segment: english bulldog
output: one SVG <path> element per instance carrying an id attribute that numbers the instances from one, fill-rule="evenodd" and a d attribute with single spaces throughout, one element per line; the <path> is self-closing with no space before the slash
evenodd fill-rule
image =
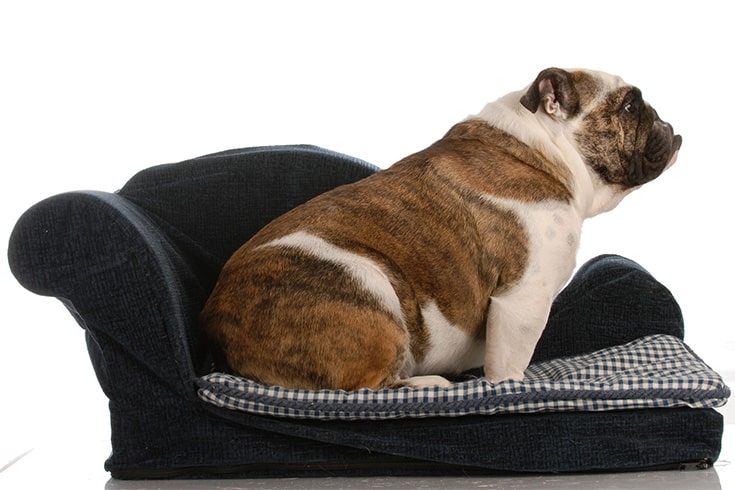
<path id="1" fill-rule="evenodd" d="M 583 219 L 612 209 L 629 193 L 654 179 L 675 162 L 682 140 L 643 98 L 639 89 L 614 76 L 593 70 L 544 69 L 527 88 L 504 96 L 455 126 L 434 144 L 365 179 L 329 191 L 277 218 L 236 251 L 226 264 L 201 314 L 201 326 L 223 356 L 232 372 L 264 384 L 307 389 L 343 389 L 440 386 L 450 385 L 445 376 L 481 366 L 490 382 L 522 378 L 547 321 L 552 301 L 573 272 Z"/>

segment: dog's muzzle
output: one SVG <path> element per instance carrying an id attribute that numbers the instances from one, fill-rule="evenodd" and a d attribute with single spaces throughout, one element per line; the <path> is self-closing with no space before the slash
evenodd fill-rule
<path id="1" fill-rule="evenodd" d="M 673 128 L 670 124 L 657 118 L 654 122 L 649 134 L 643 153 L 642 158 L 634 159 L 638 161 L 629 167 L 628 180 L 629 185 L 634 186 L 639 186 L 657 178 L 660 174 L 674 163 L 682 143 L 682 137 L 674 133 Z"/>

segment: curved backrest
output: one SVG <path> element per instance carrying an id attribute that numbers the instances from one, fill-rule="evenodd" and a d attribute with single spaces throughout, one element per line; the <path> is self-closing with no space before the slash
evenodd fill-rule
<path id="1" fill-rule="evenodd" d="M 294 207 L 332 188 L 359 180 L 377 171 L 377 167 L 351 157 L 312 146 L 299 145 L 249 148 L 217 153 L 175 164 L 162 165 L 150 168 L 135 175 L 118 193 L 153 215 L 177 241 L 189 242 L 181 245 L 199 253 L 209 266 L 219 270 L 232 253 L 267 223 Z"/>

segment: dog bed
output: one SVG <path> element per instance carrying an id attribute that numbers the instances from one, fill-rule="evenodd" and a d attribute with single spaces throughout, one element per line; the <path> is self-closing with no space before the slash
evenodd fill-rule
<path id="1" fill-rule="evenodd" d="M 117 192 L 81 191 L 64 193 L 41 201 L 21 216 L 12 233 L 8 253 L 11 270 L 20 283 L 34 293 L 59 298 L 84 330 L 90 358 L 101 386 L 109 401 L 112 452 L 104 465 L 116 479 L 348 475 L 435 475 L 507 472 L 563 472 L 624 470 L 647 468 L 706 468 L 719 456 L 723 426 L 722 416 L 715 410 L 730 394 L 720 378 L 684 344 L 681 311 L 670 292 L 635 262 L 616 256 L 601 256 L 584 265 L 557 298 L 525 380 L 491 385 L 475 372 L 457 380 L 452 389 L 311 392 L 268 387 L 213 370 L 213 354 L 197 325 L 197 316 L 231 253 L 270 220 L 323 191 L 371 175 L 378 168 L 354 158 L 311 146 L 285 146 L 232 150 L 179 163 L 152 167 L 137 174 Z"/>

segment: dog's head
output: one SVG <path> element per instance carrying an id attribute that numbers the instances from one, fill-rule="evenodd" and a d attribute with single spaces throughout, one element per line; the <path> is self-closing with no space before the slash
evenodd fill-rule
<path id="1" fill-rule="evenodd" d="M 675 134 L 671 125 L 661 120 L 655 110 L 643 100 L 641 91 L 637 88 L 627 84 L 620 78 L 600 72 L 581 70 L 568 71 L 556 68 L 549 68 L 541 72 L 520 99 L 521 104 L 532 113 L 558 121 L 562 120 L 574 123 L 574 138 L 580 154 L 588 167 L 594 171 L 602 182 L 617 188 L 622 194 L 654 179 L 675 162 L 682 140 L 681 136 Z"/>

